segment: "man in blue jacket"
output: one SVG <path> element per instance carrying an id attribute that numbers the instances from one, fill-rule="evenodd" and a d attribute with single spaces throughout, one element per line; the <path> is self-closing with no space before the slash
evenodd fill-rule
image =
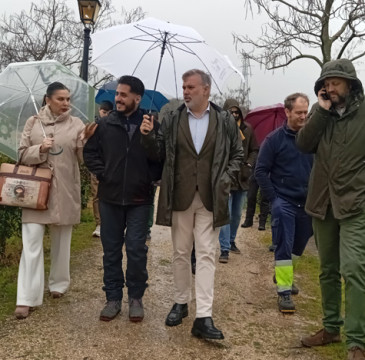
<path id="1" fill-rule="evenodd" d="M 298 293 L 293 288 L 293 258 L 301 256 L 312 233 L 311 218 L 305 213 L 304 209 L 307 193 L 308 182 L 313 160 L 312 155 L 303 154 L 297 148 L 295 142 L 296 134 L 304 125 L 308 111 L 309 101 L 308 97 L 300 92 L 287 96 L 284 103 L 287 120 L 284 125 L 268 135 L 260 149 L 255 172 L 255 176 L 263 196 L 272 203 L 272 232 L 273 244 L 277 246 L 275 252 L 275 274 L 274 279 L 277 285 L 279 311 L 286 313 L 295 313 L 295 306 L 291 297 L 291 293 Z"/>

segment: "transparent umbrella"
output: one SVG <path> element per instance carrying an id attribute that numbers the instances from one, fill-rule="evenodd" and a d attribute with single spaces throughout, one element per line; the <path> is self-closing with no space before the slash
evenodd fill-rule
<path id="1" fill-rule="evenodd" d="M 184 72 L 194 68 L 203 70 L 211 75 L 213 84 L 212 91 L 222 93 L 222 87 L 228 78 L 235 73 L 243 77 L 227 57 L 221 54 L 215 49 L 206 44 L 204 40 L 198 32 L 190 27 L 178 25 L 152 18 L 148 18 L 137 22 L 107 28 L 91 35 L 93 47 L 92 63 L 118 78 L 123 75 L 133 75 L 141 79 L 147 88 L 160 91 L 164 94 L 179 98 L 182 94 L 182 82 L 181 77 Z"/>
<path id="2" fill-rule="evenodd" d="M 94 89 L 70 70 L 55 60 L 46 61 L 15 63 L 8 65 L 6 69 L 0 74 L 0 152 L 15 160 L 17 159 L 17 150 L 23 128 L 27 119 L 31 116 L 37 114 L 41 106 L 48 85 L 53 82 L 58 81 L 67 86 L 71 92 L 71 101 L 72 115 L 80 118 L 85 122 L 92 121 L 94 117 Z"/>

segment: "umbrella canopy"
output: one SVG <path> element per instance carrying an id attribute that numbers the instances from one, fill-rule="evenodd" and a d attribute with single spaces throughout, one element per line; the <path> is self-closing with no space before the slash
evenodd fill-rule
<path id="1" fill-rule="evenodd" d="M 222 55 L 213 48 L 207 45 L 201 35 L 192 28 L 174 24 L 152 18 L 148 18 L 137 22 L 115 26 L 95 33 L 91 35 L 93 47 L 92 63 L 118 78 L 123 75 L 133 75 L 141 79 L 147 88 L 160 91 L 173 97 L 179 98 L 182 94 L 182 74 L 191 68 L 200 69 L 210 74 L 213 82 L 212 91 L 222 93 L 221 87 L 230 76 L 235 73 L 239 74 L 243 81 L 243 76 L 232 64 L 227 57 Z"/>
<path id="2" fill-rule="evenodd" d="M 92 121 L 94 116 L 94 89 L 69 69 L 58 62 L 53 60 L 46 61 L 15 63 L 8 65 L 4 71 L 0 74 L 0 152 L 15 160 L 17 159 L 17 151 L 22 131 L 26 121 L 31 116 L 37 114 L 41 106 L 47 88 L 50 83 L 57 81 L 61 82 L 69 88 L 71 93 L 71 101 L 72 115 L 80 118 L 84 121 Z"/>
<path id="3" fill-rule="evenodd" d="M 253 127 L 259 146 L 268 134 L 274 130 L 282 125 L 286 119 L 286 117 L 283 104 L 280 103 L 269 106 L 258 107 L 250 111 L 246 116 L 245 121 L 249 123 Z"/>
<path id="4" fill-rule="evenodd" d="M 167 104 L 170 101 L 163 95 L 160 92 L 146 89 L 144 95 L 141 100 L 140 107 L 147 110 L 149 109 L 159 112 L 163 105 Z M 95 98 L 95 102 L 99 104 L 103 101 L 108 100 L 114 104 L 115 100 L 115 94 L 117 85 L 117 81 L 111 81 L 111 82 L 104 84 L 99 90 Z"/>

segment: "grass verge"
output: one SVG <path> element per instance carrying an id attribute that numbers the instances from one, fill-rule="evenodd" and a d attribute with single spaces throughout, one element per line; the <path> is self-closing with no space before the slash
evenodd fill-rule
<path id="1" fill-rule="evenodd" d="M 0 262 L 0 322 L 8 316 L 14 311 L 16 302 L 17 280 L 18 266 L 22 248 L 22 243 L 21 238 L 15 237 L 8 239 L 5 257 Z M 81 224 L 74 226 L 71 245 L 71 267 L 73 262 L 77 257 L 77 253 L 96 244 L 91 235 L 95 225 L 91 209 L 87 208 L 82 211 L 81 218 Z M 47 231 L 46 233 L 44 243 L 45 268 L 46 280 L 48 276 L 50 263 L 50 241 Z"/>
<path id="2" fill-rule="evenodd" d="M 316 325 L 308 326 L 308 335 L 317 331 L 322 327 L 322 316 L 321 295 L 319 283 L 319 260 L 314 251 L 311 251 L 307 248 L 296 265 L 295 272 L 295 279 L 299 289 L 306 295 L 296 297 L 295 301 L 297 309 L 309 322 L 316 322 Z M 343 336 L 343 342 L 339 344 L 333 344 L 326 346 L 313 348 L 307 350 L 315 352 L 321 356 L 325 360 L 342 360 L 346 358 L 347 351 Z M 261 239 L 267 248 L 272 243 L 271 234 L 265 234 Z M 344 299 L 344 291 L 342 294 L 342 299 Z M 341 307 L 344 308 L 344 302 Z"/>

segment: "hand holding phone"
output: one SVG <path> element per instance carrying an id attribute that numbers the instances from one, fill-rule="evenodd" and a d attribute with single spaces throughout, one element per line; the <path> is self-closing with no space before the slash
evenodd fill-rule
<path id="1" fill-rule="evenodd" d="M 325 100 L 330 100 L 330 98 L 325 90 L 323 90 L 325 91 L 321 93 L 321 97 Z"/>
<path id="2" fill-rule="evenodd" d="M 329 96 L 327 93 L 325 88 L 323 86 L 323 88 L 319 90 L 318 95 L 318 102 L 320 106 L 327 110 L 329 110 L 332 104 Z"/>

